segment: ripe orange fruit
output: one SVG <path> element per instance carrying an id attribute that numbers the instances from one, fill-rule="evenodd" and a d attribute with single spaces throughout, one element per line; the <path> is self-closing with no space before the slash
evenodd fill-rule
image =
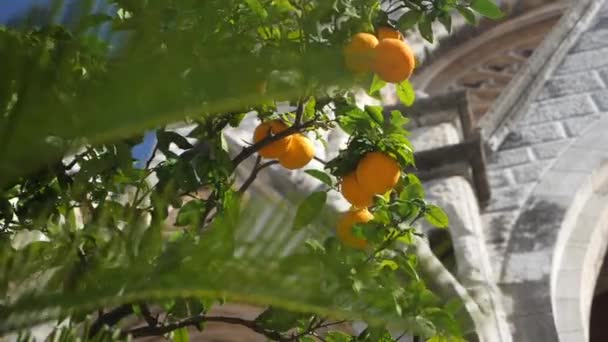
<path id="1" fill-rule="evenodd" d="M 383 194 L 394 187 L 398 182 L 400 175 L 400 166 L 393 158 L 381 152 L 368 152 L 359 162 L 356 169 L 356 178 L 363 190 L 369 193 L 376 194 Z"/>
<path id="2" fill-rule="evenodd" d="M 254 143 L 257 143 L 271 134 L 276 134 L 281 132 L 288 128 L 281 120 L 273 120 L 268 122 L 264 122 L 257 126 L 254 132 L 253 139 Z M 263 158 L 279 158 L 286 150 L 293 136 L 289 136 L 273 142 L 261 148 L 258 152 Z"/>
<path id="3" fill-rule="evenodd" d="M 412 50 L 407 43 L 401 40 L 392 38 L 385 38 L 375 48 L 376 53 L 373 66 L 373 70 L 383 81 L 391 83 L 398 83 L 410 78 L 415 67 L 415 58 Z"/>
<path id="4" fill-rule="evenodd" d="M 315 154 L 315 149 L 313 143 L 305 136 L 301 134 L 292 135 L 292 138 L 287 147 L 286 151 L 279 158 L 279 163 L 284 167 L 291 170 L 302 168 L 312 160 Z"/>
<path id="5" fill-rule="evenodd" d="M 352 210 L 344 214 L 340 219 L 338 223 L 337 230 L 337 235 L 340 240 L 346 245 L 358 249 L 364 249 L 367 245 L 367 241 L 354 236 L 353 233 L 353 228 L 355 224 L 360 223 L 365 223 L 370 221 L 373 219 L 373 215 L 366 209 L 358 209 Z"/>
<path id="6" fill-rule="evenodd" d="M 356 33 L 351 39 L 351 40 L 347 45 L 345 49 L 345 64 L 348 69 L 354 72 L 368 72 L 372 70 L 374 59 L 374 49 L 379 44 L 378 40 L 374 35 L 367 33 Z"/>
<path id="7" fill-rule="evenodd" d="M 377 35 L 379 41 L 384 40 L 382 39 L 391 38 L 396 39 L 403 40 L 403 38 L 402 34 L 398 31 L 390 27 L 386 26 L 380 26 L 376 31 L 376 37 Z"/>
<path id="8" fill-rule="evenodd" d="M 341 192 L 345 199 L 354 206 L 360 208 L 365 208 L 371 205 L 373 201 L 373 194 L 368 193 L 363 190 L 357 180 L 355 172 L 353 172 L 343 177 L 341 184 L 340 183 Z"/>

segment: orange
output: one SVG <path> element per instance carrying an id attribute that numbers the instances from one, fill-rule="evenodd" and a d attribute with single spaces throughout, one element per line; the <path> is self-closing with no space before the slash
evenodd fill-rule
<path id="1" fill-rule="evenodd" d="M 315 154 L 315 149 L 313 143 L 305 136 L 301 134 L 294 134 L 285 151 L 279 158 L 279 163 L 284 167 L 291 170 L 302 168 L 312 160 Z"/>
<path id="2" fill-rule="evenodd" d="M 390 38 L 402 40 L 404 38 L 403 37 L 400 32 L 390 27 L 386 26 L 381 26 L 376 30 L 376 34 L 378 38 L 379 41 L 384 40 L 382 39 Z"/>
<path id="3" fill-rule="evenodd" d="M 373 219 L 373 215 L 366 209 L 359 209 L 351 210 L 343 215 L 338 222 L 337 231 L 337 235 L 340 240 L 346 245 L 358 249 L 364 249 L 367 245 L 367 241 L 354 236 L 353 233 L 353 228 L 355 224 L 360 223 L 365 223 L 370 221 Z"/>
<path id="4" fill-rule="evenodd" d="M 276 134 L 281 132 L 288 128 L 281 120 L 273 120 L 268 122 L 264 122 L 257 126 L 254 132 L 253 139 L 254 143 L 257 143 L 271 134 Z M 271 159 L 278 158 L 285 152 L 293 136 L 288 136 L 273 142 L 261 148 L 258 152 L 262 157 Z"/>
<path id="5" fill-rule="evenodd" d="M 345 199 L 354 206 L 359 208 L 363 208 L 367 207 L 371 205 L 373 201 L 373 195 L 366 192 L 362 189 L 357 180 L 355 172 L 353 172 L 343 177 L 341 184 L 340 183 L 341 192 Z"/>
<path id="6" fill-rule="evenodd" d="M 350 42 L 347 45 L 345 49 L 345 63 L 347 68 L 352 71 L 359 73 L 372 71 L 374 59 L 374 49 L 378 44 L 378 40 L 374 35 L 367 33 L 357 33 L 352 37 Z"/>
<path id="7" fill-rule="evenodd" d="M 400 165 L 391 157 L 381 152 L 368 152 L 359 162 L 356 169 L 356 177 L 363 190 L 369 193 L 376 194 L 383 194 L 394 187 L 397 183 L 400 177 Z"/>
<path id="8" fill-rule="evenodd" d="M 375 47 L 375 57 L 373 65 L 373 70 L 383 81 L 391 83 L 399 83 L 410 78 L 415 67 L 415 58 L 412 50 L 407 43 L 401 40 L 392 38 L 385 38 Z"/>

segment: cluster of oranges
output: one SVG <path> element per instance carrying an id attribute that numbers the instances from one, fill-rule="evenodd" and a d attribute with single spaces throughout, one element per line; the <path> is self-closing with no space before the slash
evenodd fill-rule
<path id="1" fill-rule="evenodd" d="M 369 152 L 360 161 L 354 171 L 344 176 L 340 184 L 340 190 L 345 199 L 352 205 L 351 209 L 340 218 L 337 229 L 337 235 L 343 243 L 353 248 L 364 249 L 368 242 L 353 235 L 353 228 L 355 224 L 368 222 L 374 218 L 367 208 L 372 205 L 374 196 L 384 194 L 396 185 L 400 177 L 400 166 L 393 158 L 381 152 Z M 403 38 L 400 32 L 388 27 L 380 27 L 376 32 L 376 36 L 369 33 L 358 33 L 353 36 L 345 49 L 345 63 L 347 68 L 356 73 L 374 72 L 383 81 L 391 83 L 399 83 L 410 78 L 414 70 L 416 63 L 413 51 Z"/>
<path id="2" fill-rule="evenodd" d="M 345 199 L 352 205 L 351 209 L 341 217 L 338 223 L 337 234 L 342 242 L 351 247 L 361 249 L 366 247 L 367 241 L 353 235 L 354 224 L 368 222 L 373 219 L 373 215 L 367 208 L 373 204 L 374 195 L 383 195 L 396 185 L 400 177 L 400 167 L 396 160 L 382 152 L 368 152 L 359 162 L 355 170 L 344 176 L 340 183 L 340 190 Z M 376 31 L 377 36 L 367 33 L 356 33 L 345 48 L 345 61 L 347 68 L 356 73 L 373 72 L 385 82 L 398 83 L 410 78 L 415 67 L 414 53 L 399 32 L 387 27 L 381 27 Z M 284 137 L 266 145 L 258 151 L 261 157 L 272 159 L 277 159 L 282 166 L 291 170 L 302 168 L 314 158 L 315 150 L 311 141 L 305 135 L 297 133 Z M 260 123 L 256 128 L 253 136 L 254 144 L 269 136 L 279 134 L 289 127 L 280 119 Z M 265 84 L 257 90 L 264 93 Z"/>
<path id="3" fill-rule="evenodd" d="M 315 150 L 313 143 L 305 135 L 297 133 L 287 136 L 272 142 L 261 148 L 258 152 L 260 156 L 269 159 L 278 159 L 279 163 L 284 167 L 291 170 L 302 168 L 306 165 L 314 158 Z M 254 129 L 253 139 L 254 143 L 258 143 L 265 138 L 271 135 L 275 135 L 286 130 L 288 127 L 282 120 L 274 120 L 263 122 Z"/>
<path id="4" fill-rule="evenodd" d="M 345 244 L 354 248 L 365 248 L 367 242 L 363 239 L 358 238 L 353 235 L 353 226 L 357 223 L 364 223 L 373 219 L 373 215 L 367 209 L 373 202 L 374 195 L 383 195 L 394 187 L 398 182 L 401 174 L 398 162 L 386 154 L 381 152 L 369 152 L 360 160 L 355 170 L 345 175 L 340 184 L 340 189 L 343 196 L 352 206 L 350 210 L 338 221 L 337 235 Z"/>
<path id="5" fill-rule="evenodd" d="M 410 78 L 415 68 L 415 59 L 413 51 L 408 44 L 404 41 L 402 36 L 399 32 L 388 27 L 381 27 L 376 31 L 377 37 L 369 33 L 358 33 L 353 36 L 345 49 L 345 59 L 346 67 L 353 72 L 360 73 L 373 72 L 377 74 L 379 78 L 386 82 L 393 83 L 399 83 Z"/>

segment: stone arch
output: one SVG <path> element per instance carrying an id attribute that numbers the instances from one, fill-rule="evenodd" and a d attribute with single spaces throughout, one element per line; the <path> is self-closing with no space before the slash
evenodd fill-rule
<path id="1" fill-rule="evenodd" d="M 596 283 L 608 245 L 608 153 L 590 149 L 602 144 L 608 144 L 608 139 L 605 134 L 593 134 L 600 128 L 594 127 L 589 135 L 573 146 L 563 158 L 573 161 L 581 158 L 583 153 L 589 155 L 587 162 L 596 167 L 582 183 L 570 208 L 571 213 L 567 213 L 558 234 L 554 250 L 551 277 L 551 289 L 552 305 L 557 333 L 560 341 L 578 340 L 589 341 L 589 327 L 591 307 Z M 599 141 L 595 139 L 605 137 Z"/>
<path id="2" fill-rule="evenodd" d="M 463 90 L 469 90 L 471 107 L 475 121 L 479 120 L 489 109 L 509 83 L 523 68 L 534 51 L 561 16 L 567 4 L 563 2 L 557 2 L 542 5 L 537 8 L 521 14 L 479 33 L 472 37 L 464 37 L 460 39 L 456 36 L 453 40 L 464 40 L 445 51 L 438 50 L 414 77 L 413 81 L 417 89 L 431 95 Z"/>
<path id="3" fill-rule="evenodd" d="M 603 219 L 608 217 L 608 134 L 608 118 L 603 118 L 588 128 L 577 141 L 570 145 L 545 174 L 542 181 L 535 187 L 514 227 L 500 276 L 500 287 L 510 303 L 513 333 L 515 341 L 588 341 L 588 328 L 592 296 L 608 242 L 608 223 Z"/>

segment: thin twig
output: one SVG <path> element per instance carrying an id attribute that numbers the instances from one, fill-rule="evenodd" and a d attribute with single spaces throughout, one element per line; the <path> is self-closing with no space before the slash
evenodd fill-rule
<path id="1" fill-rule="evenodd" d="M 348 322 L 349 321 L 343 320 L 333 322 L 325 323 L 324 324 L 325 320 L 320 320 L 315 324 L 314 324 L 316 319 L 313 319 L 306 330 L 303 332 L 295 335 L 291 337 L 291 341 L 296 341 L 300 339 L 301 337 L 315 333 L 316 330 L 323 328 Z"/>
<path id="2" fill-rule="evenodd" d="M 395 337 L 395 341 L 398 342 L 407 332 L 407 330 L 403 332 L 396 338 Z"/>
<path id="3" fill-rule="evenodd" d="M 262 159 L 261 155 L 258 155 L 256 159 L 253 167 L 249 176 L 238 190 L 238 193 L 243 193 L 252 183 L 255 179 L 257 175 L 257 170 L 260 164 Z"/>
<path id="4" fill-rule="evenodd" d="M 341 320 L 339 321 L 338 321 L 322 324 L 317 327 L 317 329 L 322 328 L 328 327 L 330 326 L 337 325 L 349 322 L 348 320 Z"/>
<path id="5" fill-rule="evenodd" d="M 259 172 L 265 168 L 278 163 L 278 161 L 274 160 L 273 161 L 269 161 L 260 165 L 259 163 L 260 163 L 261 158 L 259 155 L 256 161 L 256 166 L 255 166 L 247 180 L 242 184 L 238 191 L 241 194 L 245 192 L 253 182 L 256 178 Z"/>
<path id="6" fill-rule="evenodd" d="M 149 158 L 148 159 L 145 164 L 145 169 L 149 169 L 152 162 L 153 161 L 156 154 L 158 150 L 158 143 L 156 143 Z"/>
<path id="7" fill-rule="evenodd" d="M 387 14 L 391 14 L 399 10 L 406 8 L 407 7 L 403 5 L 399 5 L 401 6 L 398 6 L 386 12 Z"/>
<path id="8" fill-rule="evenodd" d="M 207 225 L 211 220 L 213 216 L 209 217 L 210 212 L 217 206 L 216 200 L 218 195 L 217 191 L 213 191 L 205 200 L 205 207 L 202 215 L 201 216 L 201 223 L 199 227 L 199 231 L 202 231 Z"/>
<path id="9" fill-rule="evenodd" d="M 143 318 L 145 319 L 149 326 L 156 326 L 158 325 L 158 321 L 151 313 L 148 306 L 144 303 L 140 303 L 139 306 L 141 310 Z"/>
<path id="10" fill-rule="evenodd" d="M 407 232 L 406 230 L 403 230 L 393 236 L 389 236 L 373 253 L 369 255 L 365 262 L 366 263 L 367 263 L 374 259 L 378 253 L 387 248 L 400 237 L 404 236 Z M 424 216 L 424 212 L 422 209 L 417 215 L 410 223 L 409 225 L 412 226 L 421 218 Z"/>
<path id="11" fill-rule="evenodd" d="M 303 111 L 304 107 L 303 103 L 304 101 L 305 100 L 301 99 L 298 101 L 298 105 L 296 110 L 296 114 L 294 122 L 294 125 L 298 125 L 301 124 L 302 119 L 303 115 Z"/>
<path id="12" fill-rule="evenodd" d="M 325 165 L 327 162 L 324 160 L 318 157 L 314 156 L 313 158 L 319 162 Z"/>

